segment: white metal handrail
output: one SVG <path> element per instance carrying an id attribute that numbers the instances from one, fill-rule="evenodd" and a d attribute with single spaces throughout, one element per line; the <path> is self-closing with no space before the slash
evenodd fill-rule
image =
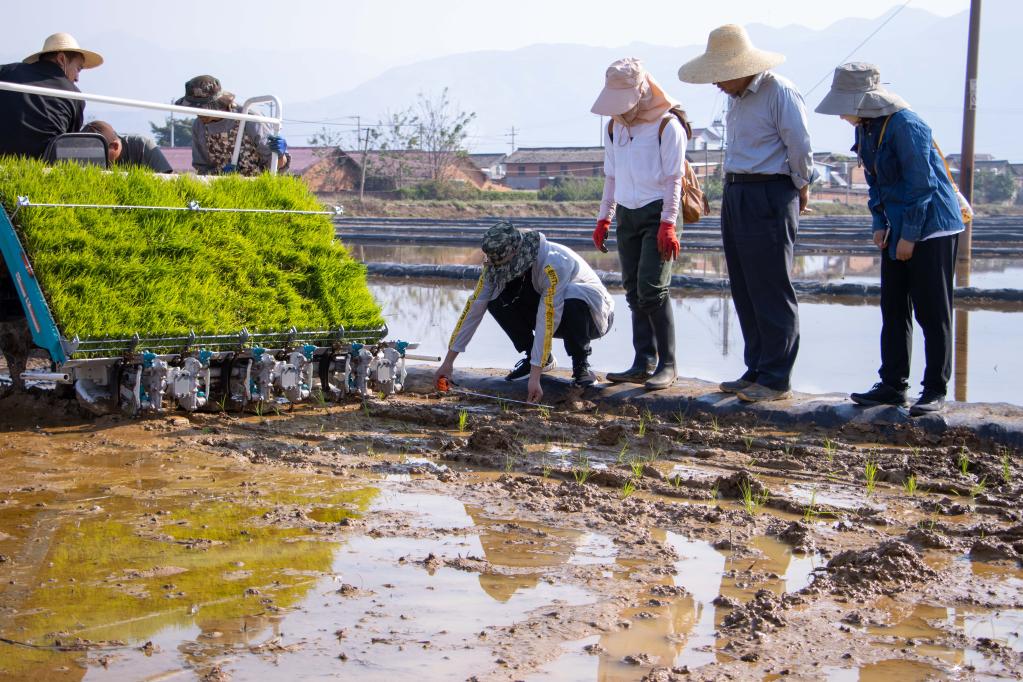
<path id="1" fill-rule="evenodd" d="M 149 109 L 186 114 L 194 116 L 211 116 L 211 111 L 207 109 L 123 98 L 117 97 L 42 87 L 30 85 L 0 81 L 0 90 L 56 97 L 67 99 L 105 103 L 120 106 Z M 264 123 L 272 125 L 279 131 L 282 121 L 281 117 L 266 116 L 254 114 L 218 110 L 214 113 L 217 118 Z"/>

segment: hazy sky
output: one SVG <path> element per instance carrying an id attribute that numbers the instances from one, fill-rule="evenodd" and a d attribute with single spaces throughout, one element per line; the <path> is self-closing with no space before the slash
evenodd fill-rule
<path id="1" fill-rule="evenodd" d="M 4 2 L 3 15 L 5 51 L 33 51 L 45 36 L 60 29 L 73 33 L 81 40 L 119 30 L 168 46 L 229 50 L 241 41 L 289 49 L 300 47 L 344 47 L 391 64 L 432 56 L 484 49 L 511 49 L 539 42 L 577 43 L 601 46 L 618 46 L 638 41 L 666 45 L 703 43 L 709 30 L 723 23 L 763 23 L 777 27 L 797 23 L 818 29 L 848 16 L 875 18 L 893 9 L 901 0 L 715 0 L 711 2 L 651 0 L 515 0 L 509 3 L 484 0 L 386 0 L 382 1 L 312 0 L 226 2 L 213 0 L 178 0 L 168 3 L 142 2 L 138 0 L 47 0 L 45 13 L 36 3 Z M 911 0 L 910 6 L 945 16 L 967 9 L 969 0 Z"/>

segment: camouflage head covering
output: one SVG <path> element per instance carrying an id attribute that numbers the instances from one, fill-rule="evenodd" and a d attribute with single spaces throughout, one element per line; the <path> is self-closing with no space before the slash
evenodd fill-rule
<path id="1" fill-rule="evenodd" d="M 233 95 L 222 90 L 221 85 L 218 79 L 209 75 L 200 75 L 189 80 L 185 85 L 185 95 L 177 100 L 175 104 L 180 105 L 211 109 L 224 109 L 223 100 L 227 98 L 233 101 Z"/>
<path id="2" fill-rule="evenodd" d="M 527 271 L 536 261 L 539 248 L 540 234 L 531 230 L 518 230 L 510 221 L 501 221 L 487 230 L 483 237 L 481 247 L 486 257 L 484 272 L 485 278 L 499 289 L 503 289 L 508 282 Z"/>

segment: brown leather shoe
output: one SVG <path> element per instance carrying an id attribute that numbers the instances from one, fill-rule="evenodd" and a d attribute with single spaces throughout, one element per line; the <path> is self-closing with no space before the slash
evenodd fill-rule
<path id="1" fill-rule="evenodd" d="M 792 396 L 791 390 L 777 390 L 762 385 L 757 382 L 737 393 L 740 400 L 751 403 L 781 400 L 789 398 Z"/>

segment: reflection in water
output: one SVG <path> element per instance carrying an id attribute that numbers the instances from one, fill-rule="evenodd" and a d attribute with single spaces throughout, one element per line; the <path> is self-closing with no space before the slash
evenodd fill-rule
<path id="1" fill-rule="evenodd" d="M 793 279 L 825 282 L 880 283 L 880 257 L 853 255 L 813 254 L 794 256 Z M 472 247 L 432 246 L 381 246 L 356 244 L 351 247 L 354 256 L 363 262 L 389 262 L 405 264 L 436 264 L 479 265 L 482 259 L 481 250 Z M 1023 288 L 1023 259 L 974 259 L 969 286 L 984 288 Z M 727 277 L 723 254 L 715 252 L 688 252 L 683 251 L 673 267 L 674 274 L 715 278 Z M 613 250 L 607 254 L 593 250 L 578 252 L 595 270 L 620 271 L 618 256 Z M 967 286 L 961 281 L 957 280 L 956 286 Z"/>
<path id="2" fill-rule="evenodd" d="M 880 315 L 877 307 L 802 302 L 800 309 L 802 339 L 793 377 L 794 389 L 816 393 L 861 391 L 878 379 Z M 729 297 L 723 294 L 674 295 L 679 374 L 716 382 L 737 377 L 743 372 L 741 332 Z M 969 343 L 957 342 L 956 372 L 969 366 L 970 398 L 976 401 L 1021 403 L 1015 384 L 1005 378 L 1023 376 L 1023 357 L 1016 348 L 1023 331 L 1023 313 L 980 310 L 971 313 L 974 336 Z M 446 285 L 398 284 L 373 281 L 370 288 L 383 308 L 392 336 L 421 342 L 422 353 L 444 355 L 452 329 L 474 284 L 469 282 Z M 470 348 L 458 359 L 458 367 L 511 367 L 520 358 L 493 319 L 486 315 Z M 593 343 L 592 365 L 601 372 L 620 369 L 632 361 L 630 322 L 623 294 L 616 294 L 616 322 L 608 336 Z M 923 336 L 916 326 L 911 376 L 914 382 L 923 377 Z M 557 342 L 554 349 L 564 367 L 568 360 Z"/>

